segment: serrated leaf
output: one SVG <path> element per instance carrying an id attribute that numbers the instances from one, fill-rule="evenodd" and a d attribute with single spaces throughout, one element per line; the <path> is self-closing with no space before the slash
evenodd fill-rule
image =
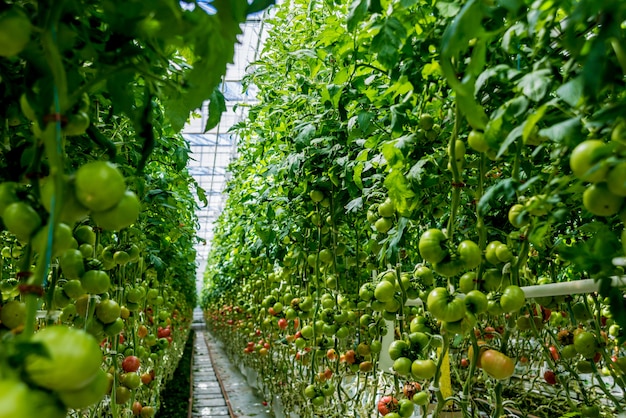
<path id="1" fill-rule="evenodd" d="M 392 232 L 390 230 L 391 236 L 388 242 L 386 253 L 387 258 L 391 260 L 396 257 L 400 249 L 400 244 L 404 235 L 405 230 L 409 220 L 405 217 L 401 216 L 398 220 Z"/>
<path id="2" fill-rule="evenodd" d="M 377 53 L 377 58 L 386 68 L 392 68 L 397 62 L 399 54 L 399 49 L 407 35 L 406 30 L 400 21 L 396 18 L 392 16 L 384 20 L 380 26 L 379 32 L 373 37 L 371 44 L 372 51 Z"/>
<path id="3" fill-rule="evenodd" d="M 360 211 L 363 207 L 363 199 L 361 196 L 350 201 L 345 207 L 347 213 L 354 213 Z"/>

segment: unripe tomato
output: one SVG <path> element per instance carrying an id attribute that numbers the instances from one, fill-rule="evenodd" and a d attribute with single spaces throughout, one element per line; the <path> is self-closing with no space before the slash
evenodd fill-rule
<path id="1" fill-rule="evenodd" d="M 56 207 L 61 206 L 59 221 L 72 225 L 77 222 L 86 218 L 88 214 L 89 210 L 76 199 L 75 190 L 74 179 L 68 176 L 64 176 L 62 182 L 62 190 L 56 194 L 57 198 L 56 203 Z M 41 200 L 45 209 L 50 213 L 53 195 L 55 194 L 55 182 L 51 177 L 47 177 L 40 180 Z M 58 200 L 61 196 L 62 200 Z"/>
<path id="2" fill-rule="evenodd" d="M 4 304 L 0 309 L 0 322 L 7 328 L 12 330 L 24 325 L 26 317 L 26 303 L 16 300 L 12 300 Z"/>
<path id="3" fill-rule="evenodd" d="M 57 257 L 70 248 L 77 248 L 77 242 L 73 237 L 71 228 L 66 223 L 57 223 L 53 236 L 52 255 L 53 257 Z M 32 238 L 32 248 L 38 253 L 43 255 L 47 247 L 48 242 L 49 224 L 48 224 L 42 228 L 40 228 Z"/>
<path id="4" fill-rule="evenodd" d="M 474 150 L 478 152 L 483 153 L 489 150 L 489 146 L 487 142 L 484 137 L 484 135 L 481 131 L 473 130 L 468 134 L 468 145 Z"/>
<path id="5" fill-rule="evenodd" d="M 583 193 L 583 204 L 586 210 L 593 214 L 593 215 L 607 217 L 617 214 L 624 200 L 624 197 L 615 195 L 609 191 L 606 183 L 597 183 L 587 187 Z"/>
<path id="6" fill-rule="evenodd" d="M 94 161 L 85 164 L 78 169 L 75 175 L 76 196 L 81 204 L 93 211 L 105 211 L 117 205 L 124 195 L 126 191 L 125 179 L 116 166 L 108 162 L 100 161 Z"/>
<path id="7" fill-rule="evenodd" d="M 604 142 L 600 140 L 593 139 L 583 141 L 574 148 L 570 156 L 570 167 L 574 175 L 579 179 L 593 183 L 596 183 L 604 180 L 608 171 L 609 167 L 600 163 L 604 158 L 608 156 L 610 150 Z"/>
<path id="8" fill-rule="evenodd" d="M 505 288 L 500 299 L 500 304 L 504 312 L 511 313 L 519 311 L 523 307 L 525 303 L 525 295 L 523 290 L 518 286 L 514 285 L 510 285 Z"/>
<path id="9" fill-rule="evenodd" d="M 30 40 L 32 29 L 32 24 L 24 12 L 16 6 L 13 6 L 0 15 L 0 57 L 12 57 L 18 55 L 26 46 Z"/>
<path id="10" fill-rule="evenodd" d="M 52 418 L 65 418 L 67 413 L 66 409 L 62 408 L 59 403 L 51 393 L 31 388 L 20 380 L 14 379 L 2 379 L 0 382 L 0 417 L 5 418 L 37 418 L 41 417 Z"/>
<path id="11" fill-rule="evenodd" d="M 101 270 L 89 270 L 82 276 L 81 281 L 83 287 L 88 293 L 95 294 L 101 294 L 109 290 L 110 284 L 110 279 L 109 275 L 105 272 Z"/>
<path id="12" fill-rule="evenodd" d="M 411 372 L 413 377 L 417 379 L 429 379 L 434 377 L 437 367 L 436 363 L 432 360 L 428 359 L 424 360 L 420 359 L 413 360 L 411 367 Z"/>
<path id="13" fill-rule="evenodd" d="M 40 227 L 42 223 L 41 217 L 39 215 L 28 203 L 20 201 L 8 205 L 2 214 L 2 218 L 7 229 L 16 236 L 19 241 L 25 244 L 30 238 Z"/>
<path id="14" fill-rule="evenodd" d="M 416 405 L 423 406 L 429 403 L 430 397 L 429 393 L 426 391 L 421 391 L 412 396 L 412 400 Z"/>
<path id="15" fill-rule="evenodd" d="M 81 409 L 86 408 L 101 401 L 107 393 L 109 386 L 109 380 L 106 372 L 100 369 L 96 373 L 94 379 L 88 384 L 82 388 L 72 391 L 57 391 L 57 394 L 66 407 L 73 409 Z"/>
<path id="16" fill-rule="evenodd" d="M 446 288 L 439 287 L 432 290 L 429 294 L 427 300 L 427 310 L 432 313 L 434 317 L 442 321 L 451 322 L 457 321 L 463 319 L 466 310 L 464 301 L 457 297 L 451 295 Z"/>
<path id="17" fill-rule="evenodd" d="M 379 205 L 377 210 L 379 215 L 384 218 L 388 218 L 392 217 L 395 213 L 396 210 L 393 202 L 388 196 L 385 201 Z"/>
<path id="18" fill-rule="evenodd" d="M 84 259 L 82 254 L 79 250 L 75 249 L 68 249 L 63 252 L 59 258 L 59 264 L 61 268 L 63 274 L 67 279 L 72 280 L 79 279 L 83 275 L 85 271 L 84 264 Z"/>
<path id="19" fill-rule="evenodd" d="M 120 318 L 121 312 L 121 308 L 119 304 L 115 301 L 111 299 L 107 299 L 99 302 L 96 306 L 95 313 L 97 318 L 104 324 L 109 324 L 115 321 Z"/>
<path id="20" fill-rule="evenodd" d="M 423 233 L 419 240 L 418 247 L 421 256 L 425 260 L 431 263 L 440 263 L 448 254 L 448 252 L 444 245 L 447 238 L 441 230 L 437 229 L 430 229 Z"/>
<path id="21" fill-rule="evenodd" d="M 471 270 L 479 266 L 482 260 L 482 256 L 480 248 L 476 243 L 470 240 L 464 240 L 458 245 L 457 250 L 460 259 L 464 264 L 465 269 Z"/>
<path id="22" fill-rule="evenodd" d="M 138 197 L 131 191 L 125 191 L 125 192 L 115 205 L 107 210 L 103 211 L 94 211 L 91 213 L 91 217 L 98 226 L 105 230 L 117 231 L 133 224 L 137 219 L 141 210 L 141 206 Z"/>
<path id="23" fill-rule="evenodd" d="M 488 349 L 480 354 L 480 362 L 483 369 L 488 375 L 498 380 L 508 379 L 513 375 L 515 366 L 513 359 L 495 350 Z"/>
<path id="24" fill-rule="evenodd" d="M 89 384 L 96 376 L 102 362 L 102 354 L 98 342 L 89 334 L 79 329 L 62 326 L 49 326 L 34 334 L 31 341 L 43 344 L 47 351 L 48 356 L 33 354 L 28 355 L 25 365 L 26 371 L 30 379 L 39 386 L 57 391 L 72 391 L 80 389 Z"/>
<path id="25" fill-rule="evenodd" d="M 388 232 L 393 226 L 393 220 L 390 218 L 386 218 L 380 217 L 374 224 L 374 226 L 377 232 L 384 234 Z"/>

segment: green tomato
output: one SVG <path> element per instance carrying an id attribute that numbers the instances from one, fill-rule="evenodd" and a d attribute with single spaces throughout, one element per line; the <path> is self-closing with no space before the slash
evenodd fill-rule
<path id="1" fill-rule="evenodd" d="M 421 353 L 429 344 L 430 340 L 429 336 L 422 332 L 411 332 L 408 336 L 411 351 L 417 353 Z"/>
<path id="2" fill-rule="evenodd" d="M 79 279 L 83 275 L 85 271 L 83 254 L 79 250 L 75 249 L 69 249 L 64 251 L 59 258 L 59 264 L 61 268 L 62 274 L 68 279 L 72 280 Z"/>
<path id="3" fill-rule="evenodd" d="M 394 204 L 392 200 L 388 197 L 387 197 L 385 201 L 378 206 L 378 213 L 380 217 L 387 218 L 394 216 L 396 209 Z"/>
<path id="4" fill-rule="evenodd" d="M 66 418 L 67 410 L 61 407 L 53 394 L 39 390 L 30 387 L 20 380 L 6 379 L 0 380 L 0 418 L 36 418 L 40 417 L 53 418 Z"/>
<path id="5" fill-rule="evenodd" d="M 525 210 L 525 206 L 520 204 L 514 204 L 509 210 L 508 215 L 508 219 L 512 226 L 518 229 L 529 224 L 530 220 L 528 214 Z"/>
<path id="6" fill-rule="evenodd" d="M 15 235 L 20 242 L 26 243 L 35 232 L 40 228 L 42 221 L 38 213 L 33 209 L 31 205 L 25 202 L 19 201 L 8 205 L 2 214 L 2 218 L 6 227 L 11 233 Z"/>
<path id="7" fill-rule="evenodd" d="M 374 297 L 379 301 L 384 303 L 392 300 L 394 296 L 395 292 L 395 288 L 394 284 L 390 283 L 389 281 L 383 280 L 376 285 L 374 292 Z"/>
<path id="8" fill-rule="evenodd" d="M 484 293 L 479 290 L 470 290 L 466 295 L 464 301 L 468 311 L 474 314 L 478 314 L 482 313 L 487 312 L 488 306 L 488 301 L 487 297 Z"/>
<path id="9" fill-rule="evenodd" d="M 483 272 L 483 280 L 482 287 L 485 292 L 494 292 L 504 288 L 510 284 L 509 279 L 503 275 L 501 270 L 496 268 L 491 268 L 493 269 L 488 269 Z"/>
<path id="10" fill-rule="evenodd" d="M 481 131 L 473 130 L 468 134 L 468 145 L 474 150 L 478 152 L 483 153 L 489 150 L 489 146 L 487 142 L 484 137 L 484 135 Z"/>
<path id="11" fill-rule="evenodd" d="M 430 229 L 423 233 L 419 240 L 418 245 L 419 252 L 423 259 L 431 263 L 439 263 L 449 254 L 444 244 L 447 238 L 441 230 L 437 229 Z"/>
<path id="12" fill-rule="evenodd" d="M 91 213 L 91 217 L 98 226 L 105 230 L 117 231 L 132 225 L 137 219 L 141 210 L 141 206 L 138 198 L 134 192 L 126 190 L 119 200 L 117 204 L 105 211 L 94 211 Z"/>
<path id="13" fill-rule="evenodd" d="M 617 214 L 624 200 L 624 197 L 615 195 L 609 191 L 606 183 L 597 183 L 587 187 L 583 193 L 583 207 L 593 215 L 605 217 L 611 216 Z"/>
<path id="14" fill-rule="evenodd" d="M 458 245 L 457 250 L 460 259 L 464 264 L 465 269 L 470 270 L 475 268 L 479 266 L 482 260 L 482 256 L 480 248 L 476 243 L 470 240 L 464 240 Z"/>
<path id="15" fill-rule="evenodd" d="M 500 304 L 504 312 L 511 313 L 519 311 L 523 307 L 525 303 L 525 295 L 523 291 L 519 286 L 513 285 L 508 285 L 504 290 L 501 296 L 500 300 Z"/>
<path id="16" fill-rule="evenodd" d="M 105 211 L 114 207 L 122 198 L 126 191 L 126 187 L 125 180 L 122 174 L 116 166 L 108 162 L 100 161 L 94 161 L 82 165 L 77 171 L 75 175 L 75 186 L 76 196 L 80 203 L 92 211 Z"/>
<path id="17" fill-rule="evenodd" d="M 617 196 L 626 197 L 626 161 L 622 161 L 617 164 L 611 168 L 607 175 L 606 180 L 607 186 L 609 191 L 613 194 Z"/>
<path id="18" fill-rule="evenodd" d="M 53 257 L 57 257 L 69 249 L 73 248 L 77 248 L 77 242 L 73 237 L 71 228 L 66 223 L 57 223 L 53 236 L 52 255 Z M 48 242 L 49 224 L 43 227 L 44 228 L 39 229 L 32 239 L 32 246 L 35 251 L 40 254 L 43 254 L 47 247 Z"/>
<path id="19" fill-rule="evenodd" d="M 75 195 L 75 190 L 74 179 L 68 176 L 64 176 L 62 182 L 62 190 L 56 194 L 57 198 L 56 202 L 57 208 L 61 205 L 59 221 L 72 225 L 76 222 L 83 220 L 88 216 L 89 210 L 78 201 Z M 55 183 L 51 177 L 46 177 L 40 181 L 41 199 L 44 207 L 50 214 L 52 207 L 52 200 L 55 193 Z"/>
<path id="20" fill-rule="evenodd" d="M 591 140 L 586 140 L 577 145 L 572 151 L 569 162 L 571 170 L 576 177 L 584 181 L 595 183 L 603 181 L 607 174 L 609 167 L 603 164 L 603 160 L 610 153 L 610 149 L 603 141 L 593 139 Z"/>
<path id="21" fill-rule="evenodd" d="M 93 294 L 100 294 L 104 293 L 108 291 L 111 283 L 109 275 L 105 271 L 99 270 L 89 270 L 82 276 L 81 281 L 82 285 L 86 292 Z"/>
<path id="22" fill-rule="evenodd" d="M 400 399 L 398 403 L 398 412 L 399 416 L 403 418 L 407 418 L 411 417 L 414 411 L 414 404 L 411 400 L 407 399 Z"/>
<path id="23" fill-rule="evenodd" d="M 0 57 L 12 57 L 17 55 L 22 52 L 30 40 L 32 29 L 32 24 L 24 12 L 16 6 L 13 6 L 0 15 Z"/>
<path id="24" fill-rule="evenodd" d="M 417 359 L 413 361 L 411 368 L 411 373 L 414 378 L 419 379 L 431 379 L 435 374 L 437 367 L 436 363 L 432 360 L 428 359 L 423 360 L 421 359 Z"/>
<path id="25" fill-rule="evenodd" d="M 462 275 L 459 280 L 459 289 L 461 292 L 466 294 L 473 290 L 478 288 L 478 284 L 477 273 L 472 271 L 473 272 L 467 272 Z"/>
<path id="26" fill-rule="evenodd" d="M 439 274 L 444 277 L 453 277 L 459 274 L 466 269 L 466 262 L 462 260 L 457 258 L 451 259 L 436 263 L 433 263 L 433 269 Z"/>
<path id="27" fill-rule="evenodd" d="M 396 360 L 400 358 L 408 355 L 410 348 L 410 343 L 404 340 L 395 340 L 388 346 L 388 353 L 391 359 L 392 360 Z"/>
<path id="28" fill-rule="evenodd" d="M 429 403 L 430 399 L 430 394 L 426 391 L 422 391 L 415 393 L 412 398 L 412 400 L 416 405 L 423 406 Z"/>
<path id="29" fill-rule="evenodd" d="M 418 280 L 418 282 L 424 286 L 431 286 L 434 281 L 434 277 L 433 273 L 431 269 L 427 267 L 422 265 L 417 265 L 413 272 L 413 277 Z"/>
<path id="30" fill-rule="evenodd" d="M 427 310 L 432 313 L 434 317 L 442 321 L 449 322 L 457 321 L 463 319 L 466 310 L 464 301 L 460 298 L 451 295 L 447 289 L 443 287 L 439 287 L 432 290 L 429 294 L 427 300 Z"/>
<path id="31" fill-rule="evenodd" d="M 71 391 L 58 391 L 57 394 L 59 398 L 67 408 L 76 409 L 84 409 L 101 401 L 107 393 L 109 388 L 109 380 L 106 372 L 102 370 L 98 370 L 95 375 L 94 379 L 88 384 L 82 388 Z"/>
<path id="32" fill-rule="evenodd" d="M 587 331 L 583 331 L 574 335 L 574 346 L 577 352 L 584 357 L 589 358 L 593 357 L 598 349 L 598 347 L 595 335 L 592 333 Z"/>
<path id="33" fill-rule="evenodd" d="M 393 363 L 392 369 L 399 375 L 402 376 L 407 376 L 411 373 L 412 365 L 412 360 L 407 357 L 398 357 Z"/>
<path id="34" fill-rule="evenodd" d="M 20 201 L 17 195 L 18 183 L 12 182 L 2 182 L 0 185 L 0 216 L 2 216 L 5 210 L 10 204 L 19 202 Z"/>
<path id="35" fill-rule="evenodd" d="M 39 386 L 56 391 L 75 391 L 83 388 L 95 379 L 102 362 L 102 354 L 97 340 L 86 332 L 79 329 L 62 326 L 49 326 L 36 333 L 31 339 L 32 342 L 41 343 L 47 352 L 47 356 L 36 354 L 29 354 L 25 363 L 25 369 L 29 379 Z"/>
<path id="36" fill-rule="evenodd" d="M 500 245 L 504 245 L 503 243 L 497 240 L 495 240 L 488 243 L 485 250 L 485 257 L 488 262 L 494 265 L 497 265 L 502 263 L 502 262 L 497 256 L 496 250 Z"/>

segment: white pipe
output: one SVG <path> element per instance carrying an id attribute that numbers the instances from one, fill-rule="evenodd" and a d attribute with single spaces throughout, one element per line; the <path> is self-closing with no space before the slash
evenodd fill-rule
<path id="1" fill-rule="evenodd" d="M 544 297 L 566 295 L 597 292 L 599 288 L 599 281 L 592 279 L 585 279 L 567 282 L 553 283 L 538 285 L 522 287 L 526 298 Z M 620 277 L 612 277 L 611 287 L 626 287 L 626 276 Z"/>

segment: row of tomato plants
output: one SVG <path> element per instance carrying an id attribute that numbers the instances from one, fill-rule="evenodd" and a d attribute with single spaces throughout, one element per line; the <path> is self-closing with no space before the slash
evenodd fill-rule
<path id="1" fill-rule="evenodd" d="M 162 387 L 172 377 L 188 336 L 196 294 L 195 286 L 196 196 L 206 203 L 205 195 L 185 169 L 191 149 L 178 133 L 192 111 L 210 97 L 233 54 L 234 39 L 247 12 L 264 7 L 262 3 L 242 1 L 222 3 L 212 13 L 169 0 L 126 7 L 126 2 L 49 2 L 33 0 L 17 0 L 0 4 L 0 134 L 3 144 L 0 154 L 0 380 L 0 417 L 153 417 L 158 409 Z M 194 72 L 209 68 L 211 74 L 193 81 Z M 181 41 L 186 46 L 185 58 L 176 51 Z"/>
<path id="2" fill-rule="evenodd" d="M 624 292 L 611 286 L 613 276 L 623 275 L 624 237 L 624 57 L 623 50 L 625 6 L 618 2 L 557 4 L 545 1 L 486 2 L 364 1 L 312 3 L 294 0 L 276 10 L 266 47 L 248 79 L 258 87 L 260 102 L 237 129 L 242 138 L 224 213 L 217 222 L 202 302 L 214 331 L 224 339 L 235 359 L 257 370 L 269 398 L 277 394 L 288 412 L 301 416 L 369 416 L 373 414 L 409 416 L 432 406 L 436 417 L 450 409 L 464 415 L 612 416 L 624 410 Z M 526 299 L 521 287 L 588 279 L 597 281 L 598 293 Z M 293 34 L 287 43 L 279 33 Z"/>

